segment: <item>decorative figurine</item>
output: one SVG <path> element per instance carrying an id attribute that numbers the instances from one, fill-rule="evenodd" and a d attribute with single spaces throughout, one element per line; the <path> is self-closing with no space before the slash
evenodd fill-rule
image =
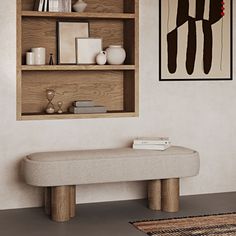
<path id="1" fill-rule="evenodd" d="M 52 89 L 47 89 L 46 92 L 46 97 L 48 101 L 48 103 L 46 109 L 46 113 L 51 114 L 55 113 L 55 108 L 52 102 L 53 99 L 55 95 L 55 91 Z"/>
<path id="2" fill-rule="evenodd" d="M 50 56 L 49 65 L 54 65 L 53 57 L 53 53 L 50 53 Z"/>
<path id="3" fill-rule="evenodd" d="M 63 104 L 62 100 L 61 102 L 60 100 L 57 104 L 59 109 L 58 109 L 57 113 L 60 114 L 64 113 L 63 112 L 62 108 Z"/>

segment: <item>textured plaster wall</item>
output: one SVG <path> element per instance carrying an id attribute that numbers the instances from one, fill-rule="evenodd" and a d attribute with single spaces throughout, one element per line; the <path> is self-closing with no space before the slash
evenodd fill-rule
<path id="1" fill-rule="evenodd" d="M 28 153 L 43 151 L 122 147 L 130 144 L 131 140 L 137 136 L 159 136 L 163 135 L 171 137 L 173 144 L 186 146 L 198 150 L 201 156 L 201 170 L 199 176 L 181 180 L 181 193 L 185 195 L 220 192 L 236 191 L 236 107 L 236 82 L 158 82 L 158 0 L 140 0 L 140 116 L 135 118 L 98 119 L 51 121 L 16 121 L 16 33 L 15 18 L 16 4 L 14 0 L 1 1 L 0 14 L 0 109 L 1 114 L 0 123 L 0 209 L 40 206 L 42 201 L 42 190 L 24 185 L 19 173 L 20 160 Z M 120 183 L 78 187 L 77 203 L 141 198 L 145 197 L 145 183 Z"/>

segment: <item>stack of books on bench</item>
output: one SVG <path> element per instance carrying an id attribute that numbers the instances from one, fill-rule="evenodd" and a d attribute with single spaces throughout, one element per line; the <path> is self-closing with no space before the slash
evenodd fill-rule
<path id="1" fill-rule="evenodd" d="M 72 106 L 69 108 L 69 112 L 71 113 L 78 114 L 91 114 L 102 113 L 106 113 L 107 111 L 106 107 L 102 106 L 96 106 L 94 102 L 95 101 L 89 100 L 79 100 L 74 102 L 73 102 Z"/>
<path id="2" fill-rule="evenodd" d="M 158 137 L 154 138 L 138 138 L 133 141 L 133 149 L 139 149 L 156 150 L 165 150 L 170 147 L 171 143 L 168 137 Z"/>
<path id="3" fill-rule="evenodd" d="M 72 8 L 72 0 L 35 0 L 34 9 L 36 11 L 41 11 L 48 12 L 46 11 L 53 12 L 71 12 Z"/>

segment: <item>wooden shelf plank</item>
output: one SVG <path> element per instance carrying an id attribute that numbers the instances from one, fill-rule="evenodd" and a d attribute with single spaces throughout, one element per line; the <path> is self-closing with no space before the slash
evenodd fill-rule
<path id="1" fill-rule="evenodd" d="M 133 65 L 52 65 L 34 66 L 24 65 L 20 67 L 22 71 L 79 71 L 84 70 L 82 71 L 101 70 L 135 70 L 135 66 Z"/>
<path id="2" fill-rule="evenodd" d="M 135 14 L 129 13 L 87 13 L 89 12 L 82 13 L 70 12 L 72 13 L 58 12 L 47 12 L 29 11 L 22 11 L 21 15 L 23 16 L 21 17 L 41 17 L 58 18 L 62 18 L 60 17 L 67 18 L 76 18 L 93 19 L 133 19 L 135 18 Z"/>
<path id="3" fill-rule="evenodd" d="M 50 114 L 52 115 L 44 114 L 22 114 L 20 118 L 20 120 L 47 120 L 66 119 L 79 119 L 98 118 L 109 118 L 128 117 L 138 117 L 138 113 L 136 112 L 129 112 L 115 111 L 113 112 L 111 111 L 107 113 L 93 114 Z"/>

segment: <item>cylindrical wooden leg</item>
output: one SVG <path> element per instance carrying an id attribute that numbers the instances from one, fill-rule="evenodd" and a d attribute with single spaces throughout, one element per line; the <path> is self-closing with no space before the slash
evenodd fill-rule
<path id="1" fill-rule="evenodd" d="M 52 187 L 51 200 L 51 214 L 52 220 L 53 220 L 57 222 L 64 222 L 70 220 L 70 186 L 60 186 L 56 187 Z"/>
<path id="2" fill-rule="evenodd" d="M 48 215 L 52 214 L 51 213 L 51 187 L 45 187 L 44 192 L 44 201 L 45 213 Z"/>
<path id="3" fill-rule="evenodd" d="M 76 186 L 70 186 L 70 216 L 71 218 L 75 217 L 76 209 Z"/>
<path id="4" fill-rule="evenodd" d="M 161 181 L 159 180 L 152 180 L 148 182 L 148 198 L 149 208 L 153 210 L 160 210 L 161 208 Z"/>
<path id="5" fill-rule="evenodd" d="M 161 201 L 162 209 L 163 211 L 170 212 L 177 212 L 179 209 L 179 180 L 178 178 L 174 178 L 172 179 L 165 179 L 161 181 L 161 195 L 162 203 Z"/>

